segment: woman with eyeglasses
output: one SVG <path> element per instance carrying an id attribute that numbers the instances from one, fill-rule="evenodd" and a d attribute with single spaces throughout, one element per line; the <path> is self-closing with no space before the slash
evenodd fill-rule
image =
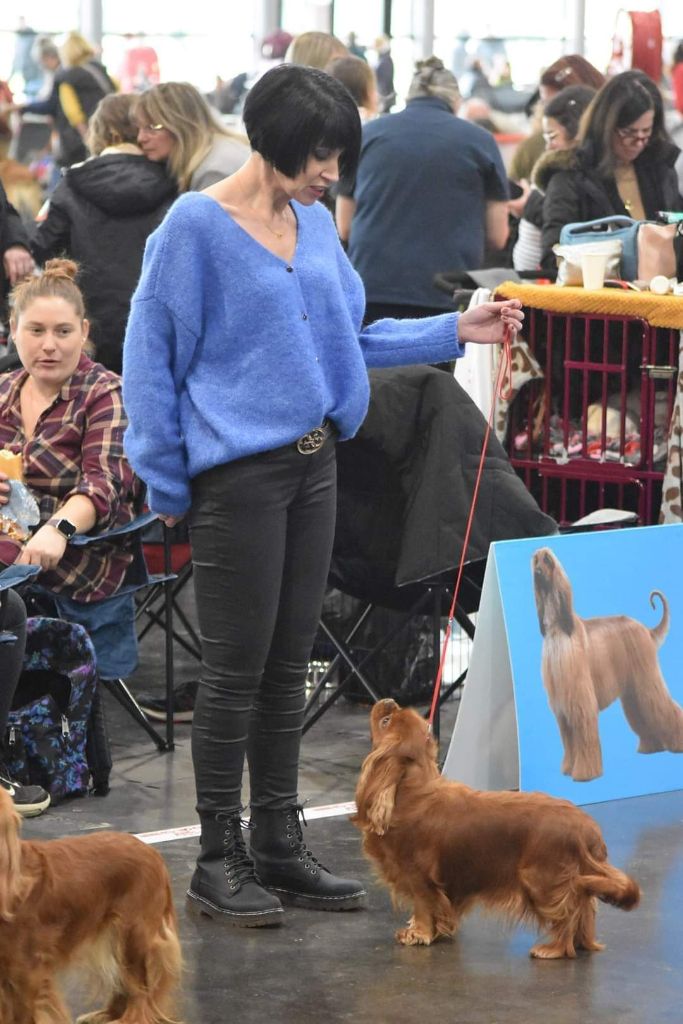
<path id="1" fill-rule="evenodd" d="M 166 82 L 152 87 L 137 98 L 133 115 L 137 128 L 137 142 L 144 155 L 150 160 L 166 164 L 177 183 L 179 192 L 201 191 L 237 171 L 247 161 L 249 149 L 243 136 L 226 128 L 201 94 L 193 85 L 185 82 Z"/>
<path id="2" fill-rule="evenodd" d="M 553 176 L 549 183 L 544 204 L 542 237 L 544 266 L 555 267 L 552 246 L 558 241 L 564 224 L 588 221 L 612 215 L 624 215 L 639 220 L 654 218 L 658 210 L 682 210 L 683 206 L 674 165 L 680 151 L 670 140 L 664 126 L 663 103 L 657 86 L 641 71 L 629 70 L 609 80 L 596 95 L 584 117 L 579 134 L 580 142 L 569 167 Z"/>

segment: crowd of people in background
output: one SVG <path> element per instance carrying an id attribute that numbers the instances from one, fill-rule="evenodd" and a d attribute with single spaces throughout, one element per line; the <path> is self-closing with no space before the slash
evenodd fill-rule
<path id="1" fill-rule="evenodd" d="M 212 550 L 217 531 L 225 531 L 224 559 L 253 584 L 256 560 L 242 544 L 258 520 L 250 503 L 236 504 L 225 523 L 211 511 L 239 468 L 239 485 L 271 497 L 268 457 L 299 435 L 350 436 L 359 425 L 365 393 L 365 366 L 427 358 L 446 365 L 460 353 L 459 340 L 496 340 L 503 315 L 515 322 L 514 304 L 455 321 L 450 298 L 433 287 L 436 273 L 499 266 L 552 274 L 554 245 L 564 224 L 618 213 L 642 220 L 663 209 L 681 211 L 680 153 L 667 134 L 662 91 L 643 71 L 627 70 L 608 79 L 580 55 L 562 56 L 545 69 L 528 104 L 528 132 L 507 164 L 496 141 L 496 116 L 480 62 L 462 71 L 472 79 L 465 104 L 458 78 L 437 56 L 417 62 L 406 97 L 397 96 L 389 37 L 374 40 L 375 64 L 353 33 L 344 42 L 325 32 L 277 33 L 263 41 L 263 55 L 284 72 L 220 80 L 207 96 L 190 83 L 162 81 L 152 48 L 140 46 L 121 83 L 108 72 L 96 48 L 74 31 L 60 44 L 39 36 L 25 53 L 25 95 L 19 102 L 0 84 L 0 315 L 13 339 L 0 351 L 0 444 L 53 448 L 56 461 L 70 445 L 72 472 L 63 476 L 37 455 L 26 479 L 41 497 L 40 527 L 14 556 L 39 566 L 61 614 L 94 630 L 105 666 L 109 639 L 130 616 L 114 603 L 128 564 L 125 544 L 74 556 L 69 531 L 99 529 L 130 519 L 139 505 L 139 486 L 123 451 L 122 370 L 131 407 L 130 452 L 166 522 L 190 510 L 197 552 Z M 277 879 L 292 875 L 285 856 L 269 861 L 267 837 L 278 847 L 287 828 L 303 851 L 296 799 L 297 736 L 267 753 L 226 698 L 225 679 L 234 669 L 215 664 L 200 702 L 196 762 L 203 827 L 201 856 L 192 887 L 197 900 L 234 915 L 277 915 L 280 902 L 264 895 L 239 836 L 239 788 L 245 750 L 256 776 L 256 815 L 265 823 L 254 847 L 261 875 Z M 278 712 L 260 707 L 266 731 L 277 735 L 282 715 L 301 716 L 300 679 L 322 596 L 333 523 L 332 461 L 320 455 L 318 484 L 326 502 L 314 587 L 305 598 L 296 590 L 285 542 L 274 546 L 303 625 L 291 650 L 288 634 L 275 636 L 276 676 L 269 683 Z M 353 395 L 330 363 L 330 404 L 317 410 L 319 427 L 284 399 L 266 413 L 259 388 L 271 354 L 285 344 L 268 383 L 272 396 L 283 391 L 290 333 L 316 361 L 303 363 L 290 392 L 321 372 L 331 343 L 356 373 Z M 151 388 L 167 405 L 171 432 L 183 423 L 195 470 L 180 452 L 158 469 L 158 423 L 145 418 Z M 50 119 L 40 144 L 58 171 L 38 183 L 13 146 L 29 115 Z M 294 880 L 306 899 L 358 901 L 360 883 L 330 875 L 305 851 L 312 878 Z M 226 625 L 214 621 L 216 583 L 205 570 L 196 572 L 204 633 L 224 647 Z M 237 730 L 230 780 L 216 774 L 220 743 L 216 721 Z M 252 701 L 269 655 L 267 643 L 240 686 L 237 704 Z M 279 615 L 269 556 L 258 588 L 274 629 Z M 672 102 L 683 115 L 683 44 L 676 49 L 671 75 Z M 209 325 L 215 322 L 227 336 L 250 337 L 249 352 L 223 352 Z M 222 893 L 215 863 L 226 842 L 231 851 L 232 895 Z M 240 396 L 229 423 L 215 395 L 226 375 Z M 276 455 L 272 473 L 285 473 L 288 494 L 300 465 Z M 239 439 L 224 464 L 211 460 L 212 444 Z M 289 764 L 286 782 L 274 786 L 273 752 Z M 28 177 L 44 203 L 18 201 Z M 116 674 L 128 672 L 134 662 L 130 636 Z M 230 629 L 246 636 L 243 609 L 236 607 Z M 0 508 L 8 501 L 9 479 L 0 471 Z M 77 419 L 85 425 L 75 450 L 69 432 Z M 281 667 L 295 648 L 296 681 Z M 509 88 L 509 70 L 499 53 L 499 80 Z M 0 741 L 9 704 L 0 691 Z M 41 794 L 30 793 L 25 807 L 43 810 Z M 204 433 L 190 441 L 188 431 L 206 420 Z"/>

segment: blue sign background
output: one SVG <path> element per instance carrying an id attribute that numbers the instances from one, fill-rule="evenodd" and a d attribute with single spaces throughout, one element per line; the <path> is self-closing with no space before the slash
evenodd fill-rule
<path id="1" fill-rule="evenodd" d="M 656 597 L 654 610 L 649 602 L 651 590 L 661 590 L 668 600 L 671 619 L 668 634 L 658 653 L 661 670 L 671 697 L 683 707 L 683 525 L 671 525 L 494 543 L 492 552 L 495 556 L 513 674 L 519 737 L 520 765 L 520 789 L 539 790 L 580 803 L 592 803 L 683 788 L 683 753 L 637 754 L 638 738 L 626 721 L 619 699 L 599 714 L 599 729 L 603 760 L 603 776 L 588 782 L 576 782 L 559 771 L 564 751 L 556 719 L 549 706 L 541 674 L 542 643 L 535 603 L 531 561 L 534 551 L 548 546 L 560 561 L 572 585 L 575 614 L 582 617 L 628 615 L 651 628 L 661 620 L 661 604 Z"/>

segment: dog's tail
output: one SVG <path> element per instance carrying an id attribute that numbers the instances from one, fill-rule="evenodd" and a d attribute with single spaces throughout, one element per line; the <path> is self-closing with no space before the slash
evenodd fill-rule
<path id="1" fill-rule="evenodd" d="M 580 875 L 578 879 L 579 886 L 587 893 L 598 898 L 603 902 L 611 904 L 626 911 L 630 910 L 638 905 L 641 893 L 639 885 L 635 880 L 607 862 L 600 862 L 589 856 L 586 865 L 593 873 Z"/>
<path id="2" fill-rule="evenodd" d="M 670 622 L 669 608 L 667 600 L 663 594 L 657 590 L 653 590 L 650 595 L 650 605 L 655 608 L 654 596 L 658 596 L 662 604 L 662 617 L 660 622 L 657 626 L 650 629 L 650 633 L 655 644 L 659 648 L 664 641 L 668 633 Z"/>

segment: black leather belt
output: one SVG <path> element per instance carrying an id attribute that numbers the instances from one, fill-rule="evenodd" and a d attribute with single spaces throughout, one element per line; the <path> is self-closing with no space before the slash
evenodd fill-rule
<path id="1" fill-rule="evenodd" d="M 310 455 L 322 448 L 326 441 L 332 437 L 336 437 L 338 432 L 332 422 L 326 418 L 321 425 L 308 432 L 298 439 L 295 443 L 298 452 L 304 455 Z"/>

